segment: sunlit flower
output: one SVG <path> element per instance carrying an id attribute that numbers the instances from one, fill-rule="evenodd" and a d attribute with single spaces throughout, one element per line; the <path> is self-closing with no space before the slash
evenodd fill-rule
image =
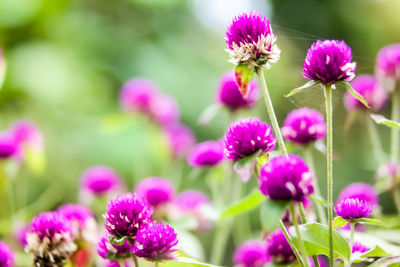
<path id="1" fill-rule="evenodd" d="M 169 202 L 173 199 L 175 192 L 173 185 L 167 180 L 163 178 L 159 177 L 150 177 L 143 180 L 138 183 L 135 189 L 135 193 L 141 196 L 146 199 L 150 206 L 155 207 Z"/>
<path id="2" fill-rule="evenodd" d="M 13 267 L 15 262 L 15 258 L 14 253 L 10 247 L 4 242 L 0 241 L 0 266 L 3 267 Z"/>
<path id="3" fill-rule="evenodd" d="M 282 230 L 279 229 L 274 232 L 268 237 L 267 242 L 267 252 L 273 262 L 280 264 L 288 264 L 294 262 L 296 259 L 295 255 Z"/>
<path id="4" fill-rule="evenodd" d="M 371 208 L 366 200 L 357 198 L 347 198 L 343 200 L 336 203 L 335 210 L 337 214 L 337 215 L 349 221 L 350 221 L 367 217 L 371 214 Z"/>
<path id="5" fill-rule="evenodd" d="M 245 242 L 238 247 L 235 252 L 233 257 L 233 261 L 235 266 L 246 267 L 263 267 L 269 261 L 269 257 L 267 253 L 266 243 L 261 241 L 255 240 L 251 240 Z"/>
<path id="6" fill-rule="evenodd" d="M 224 158 L 224 147 L 221 141 L 206 141 L 196 145 L 193 149 L 188 158 L 189 164 L 193 167 L 207 167 L 214 166 L 220 163 Z"/>

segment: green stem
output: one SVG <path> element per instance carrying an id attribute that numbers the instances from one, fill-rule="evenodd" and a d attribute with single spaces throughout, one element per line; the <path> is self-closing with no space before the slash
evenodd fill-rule
<path id="1" fill-rule="evenodd" d="M 275 113 L 270 96 L 268 90 L 262 68 L 258 68 L 256 72 L 259 82 L 263 96 L 270 119 L 273 130 L 278 142 L 281 153 L 286 155 L 288 154 L 283 140 L 278 122 Z"/>
<path id="2" fill-rule="evenodd" d="M 327 183 L 328 205 L 328 216 L 329 238 L 329 266 L 333 267 L 334 260 L 333 253 L 333 227 L 332 223 L 333 217 L 333 173 L 332 166 L 333 144 L 333 138 L 332 115 L 332 89 L 330 84 L 326 84 L 324 93 L 325 97 L 326 114 L 327 132 Z"/>
<path id="3" fill-rule="evenodd" d="M 232 225 L 233 221 L 230 219 L 226 221 L 225 221 L 217 226 L 215 230 L 217 232 L 214 234 L 213 247 L 211 252 L 211 256 L 210 260 L 212 264 L 219 265 L 221 264 L 225 251 L 227 241 Z"/>
<path id="4" fill-rule="evenodd" d="M 155 263 L 155 267 L 159 267 L 159 262 L 157 260 Z"/>
<path id="5" fill-rule="evenodd" d="M 369 134 L 371 141 L 371 142 L 375 156 L 378 165 L 383 162 L 384 158 L 384 156 L 382 150 L 382 146 L 377 129 L 375 124 L 369 116 L 371 114 L 367 113 L 369 115 L 365 117 Z"/>
<path id="6" fill-rule="evenodd" d="M 133 255 L 134 265 L 136 267 L 140 267 L 140 264 L 137 256 L 135 255 Z M 125 265 L 120 265 L 123 266 Z"/>
<path id="7" fill-rule="evenodd" d="M 285 226 L 282 221 L 281 219 L 280 221 L 280 227 L 287 240 L 291 247 L 298 261 L 301 266 L 305 266 L 302 258 L 295 246 L 292 240 L 289 235 Z"/>
<path id="8" fill-rule="evenodd" d="M 355 224 L 357 223 L 351 222 L 350 223 L 350 251 L 352 254 L 353 247 L 353 243 L 355 231 Z"/>
<path id="9" fill-rule="evenodd" d="M 235 219 L 234 223 L 234 226 L 233 237 L 236 245 L 238 246 L 251 236 L 251 227 L 249 217 L 247 213 L 243 213 L 245 214 L 241 214 Z M 232 192 L 232 196 L 237 196 L 232 201 L 232 203 L 234 203 L 239 199 L 241 198 L 244 184 L 241 179 L 235 179 Z"/>
<path id="10" fill-rule="evenodd" d="M 301 218 L 301 223 L 307 223 L 307 219 L 304 207 L 302 202 L 300 201 L 296 203 L 298 203 L 298 206 Z M 317 255 L 313 255 L 312 257 L 314 265 L 314 267 L 320 267 Z"/>
<path id="11" fill-rule="evenodd" d="M 397 183 L 395 180 L 393 183 L 393 187 L 391 191 L 391 192 L 393 196 L 396 209 L 399 215 L 400 215 L 400 197 L 398 188 Z"/>
<path id="12" fill-rule="evenodd" d="M 391 162 L 394 163 L 398 163 L 399 157 L 399 151 L 400 147 L 399 138 L 400 131 L 392 126 L 391 131 Z M 393 93 L 392 98 L 392 105 L 391 116 L 391 120 L 398 122 L 400 121 L 400 90 L 397 90 Z"/>
<path id="13" fill-rule="evenodd" d="M 292 220 L 294 226 L 296 231 L 297 237 L 299 241 L 300 252 L 303 259 L 304 266 L 308 267 L 309 265 L 309 263 L 308 258 L 305 246 L 301 236 L 300 229 L 298 224 L 297 217 L 295 209 L 295 206 L 293 201 L 291 201 L 289 205 L 290 213 Z"/>
<path id="14" fill-rule="evenodd" d="M 307 146 L 304 150 L 304 156 L 307 163 L 311 171 L 315 181 L 314 190 L 315 190 L 314 195 L 318 197 L 321 197 L 320 189 L 317 176 L 316 175 L 315 170 L 315 166 L 312 154 L 312 148 L 311 146 Z M 326 215 L 323 209 L 323 207 L 320 203 L 316 203 L 316 210 L 318 221 L 324 224 L 328 223 L 327 222 Z"/>

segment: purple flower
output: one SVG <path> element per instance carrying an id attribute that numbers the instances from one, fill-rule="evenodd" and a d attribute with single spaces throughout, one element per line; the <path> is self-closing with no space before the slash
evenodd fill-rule
<path id="1" fill-rule="evenodd" d="M 132 249 L 133 252 L 136 256 L 144 258 L 150 261 L 157 261 L 170 260 L 175 258 L 174 252 L 177 251 L 178 239 L 174 229 L 168 225 L 161 222 L 154 221 L 149 224 L 141 226 L 138 232 L 136 237 L 135 244 Z"/>
<path id="2" fill-rule="evenodd" d="M 276 44 L 276 38 L 273 33 L 268 20 L 258 12 L 254 11 L 250 13 L 243 13 L 233 18 L 232 22 L 228 27 L 226 34 L 226 42 L 229 48 L 228 52 L 230 56 L 230 61 L 236 65 L 243 63 L 255 66 L 260 66 L 266 64 L 266 67 L 269 68 L 269 62 L 274 63 L 278 61 L 280 56 L 280 50 Z"/>
<path id="3" fill-rule="evenodd" d="M 326 134 L 326 124 L 322 115 L 317 111 L 313 109 L 307 108 L 301 108 L 292 111 L 289 113 L 284 122 L 284 125 L 282 129 L 282 133 L 285 139 L 289 140 L 293 142 L 301 145 L 305 145 L 316 141 L 324 138 Z"/>
<path id="4" fill-rule="evenodd" d="M 170 96 L 162 94 L 160 94 L 155 97 L 151 103 L 150 108 L 150 115 L 152 119 L 162 125 L 167 125 L 173 123 L 177 123 L 179 119 L 179 108 L 177 103 L 174 98 Z"/>
<path id="5" fill-rule="evenodd" d="M 360 253 L 364 253 L 368 251 L 370 249 L 366 247 L 361 243 L 359 242 L 354 242 L 353 244 L 352 253 L 358 252 Z"/>
<path id="6" fill-rule="evenodd" d="M 303 75 L 304 77 L 312 80 L 319 81 L 325 84 L 332 84 L 342 80 L 349 81 L 353 79 L 355 75 L 356 63 L 352 62 L 352 50 L 346 45 L 344 41 L 330 40 L 323 41 L 319 40 L 312 44 L 311 48 L 307 50 L 307 55 L 303 64 Z"/>
<path id="7" fill-rule="evenodd" d="M 194 135 L 190 129 L 186 126 L 182 124 L 176 123 L 178 124 L 173 124 L 169 125 L 164 128 L 167 141 L 169 145 L 171 151 L 173 155 L 177 158 L 186 158 L 189 153 L 192 149 L 196 141 Z"/>
<path id="8" fill-rule="evenodd" d="M 259 178 L 260 184 L 260 190 L 264 195 L 268 196 L 272 199 L 279 200 L 290 200 L 301 201 L 308 195 L 313 194 L 313 186 L 314 180 L 310 171 L 306 163 L 298 156 L 288 154 L 288 156 L 283 155 L 272 159 L 262 168 Z"/>
<path id="9" fill-rule="evenodd" d="M 233 257 L 233 261 L 235 265 L 242 267 L 263 267 L 269 261 L 269 257 L 267 253 L 266 246 L 264 242 L 256 240 L 250 240 L 240 245 L 236 250 Z"/>
<path id="10" fill-rule="evenodd" d="M 155 207 L 165 204 L 169 202 L 173 199 L 175 192 L 173 185 L 167 180 L 163 178 L 157 177 L 150 177 L 143 180 L 137 185 L 135 189 L 135 193 L 141 196 L 146 199 L 150 206 Z"/>
<path id="11" fill-rule="evenodd" d="M 347 220 L 347 221 L 351 221 L 367 217 L 371 214 L 371 208 L 366 200 L 357 198 L 347 198 L 345 199 L 340 201 L 336 203 L 335 210 L 337 214 L 337 215 Z"/>
<path id="12" fill-rule="evenodd" d="M 121 266 L 119 262 L 118 261 L 114 261 L 107 260 L 103 261 L 105 262 L 104 267 L 121 267 Z M 127 259 L 125 260 L 124 261 L 124 265 L 122 267 L 130 267 L 130 264 L 128 259 Z"/>
<path id="13" fill-rule="evenodd" d="M 1 132 L 3 133 L 0 133 L 0 159 L 4 159 L 13 156 L 17 149 L 17 144 L 14 138 L 11 134 L 5 132 Z"/>
<path id="14" fill-rule="evenodd" d="M 381 78 L 385 78 L 387 77 L 396 79 L 400 81 L 400 44 L 393 44 L 382 48 L 378 53 L 376 63 L 376 68 L 375 66 L 377 76 Z"/>
<path id="15" fill-rule="evenodd" d="M 151 110 L 151 106 L 153 102 L 155 97 L 159 96 L 159 89 L 157 85 L 153 81 L 143 78 L 133 78 L 125 83 L 122 88 L 119 97 L 122 108 L 129 111 L 139 111 L 144 113 L 149 114 Z"/>
<path id="16" fill-rule="evenodd" d="M 43 135 L 36 125 L 29 121 L 22 120 L 20 121 L 16 121 L 10 128 L 10 132 L 13 136 L 16 143 L 16 150 L 17 150 L 15 154 L 18 160 L 22 160 L 24 157 L 25 149 L 27 148 L 37 150 L 43 150 L 44 144 L 44 140 Z"/>
<path id="17" fill-rule="evenodd" d="M 126 237 L 134 241 L 138 230 L 141 225 L 150 223 L 152 220 L 152 210 L 149 206 L 146 200 L 140 196 L 136 194 L 131 193 L 127 193 L 111 199 L 107 206 L 107 212 L 105 216 L 105 227 L 109 233 L 117 238 Z"/>
<path id="18" fill-rule="evenodd" d="M 274 231 L 268 238 L 267 241 L 267 252 L 273 262 L 280 264 L 288 264 L 294 262 L 296 259 L 295 255 L 292 250 L 291 247 L 281 229 Z"/>
<path id="19" fill-rule="evenodd" d="M 378 195 L 373 186 L 368 184 L 362 183 L 352 183 L 341 191 L 338 198 L 338 202 L 348 198 L 357 198 L 363 200 L 365 200 L 368 204 L 370 206 L 373 208 L 377 206 L 379 202 L 379 200 Z"/>
<path id="20" fill-rule="evenodd" d="M 276 142 L 276 138 L 272 135 L 272 131 L 271 127 L 257 118 L 247 118 L 235 122 L 230 125 L 225 136 L 224 144 L 225 146 L 224 152 L 226 157 L 229 159 L 238 160 L 242 158 L 250 156 L 256 152 L 261 150 L 263 154 L 271 151 L 274 147 Z"/>
<path id="21" fill-rule="evenodd" d="M 356 77 L 351 83 L 354 90 L 361 94 L 373 111 L 377 111 L 384 107 L 386 103 L 387 99 L 387 92 L 381 86 L 376 78 L 370 75 L 363 74 Z M 366 108 L 361 102 L 354 97 L 352 95 L 349 91 L 347 91 L 344 99 L 344 103 L 347 110 L 350 111 L 357 109 L 365 110 Z"/>
<path id="22" fill-rule="evenodd" d="M 102 235 L 98 241 L 97 244 L 97 251 L 98 255 L 104 259 L 117 260 L 117 259 L 126 258 L 130 256 L 131 254 L 131 246 L 128 240 L 125 240 L 124 244 L 120 245 L 111 244 L 108 239 L 108 233 Z"/>
<path id="23" fill-rule="evenodd" d="M 249 90 L 247 98 L 245 99 L 238 86 L 235 77 L 234 71 L 228 71 L 221 78 L 216 96 L 217 101 L 232 111 L 235 111 L 241 108 L 249 108 L 253 107 L 256 103 L 259 97 L 259 91 L 257 83 L 255 80 L 251 81 L 249 85 Z"/>
<path id="24" fill-rule="evenodd" d="M 398 164 L 394 163 L 384 163 L 386 164 L 382 164 L 378 170 L 377 174 L 377 178 L 380 179 L 385 179 L 389 178 L 390 180 L 394 180 L 398 178 L 400 179 L 400 168 Z"/>
<path id="25" fill-rule="evenodd" d="M 27 234 L 29 231 L 29 227 L 25 225 L 17 225 L 17 226 L 14 231 L 14 238 L 21 247 L 25 247 L 27 244 L 27 239 L 26 241 L 27 235 Z"/>
<path id="26" fill-rule="evenodd" d="M 3 267 L 13 267 L 15 262 L 15 258 L 14 253 L 10 247 L 4 242 L 0 241 L 0 266 Z"/>
<path id="27" fill-rule="evenodd" d="M 81 186 L 83 190 L 95 195 L 103 195 L 108 193 L 111 191 L 116 190 L 120 183 L 118 175 L 110 168 L 106 166 L 94 166 L 87 169 L 83 174 L 81 180 Z"/>
<path id="28" fill-rule="evenodd" d="M 68 219 L 56 212 L 45 212 L 40 214 L 31 221 L 29 231 L 27 234 L 27 243 L 25 250 L 32 255 L 35 266 L 63 266 L 65 261 L 76 249 L 73 238 L 73 230 Z"/>
<path id="29" fill-rule="evenodd" d="M 220 163 L 224 158 L 224 149 L 223 144 L 219 141 L 208 141 L 197 144 L 189 155 L 188 160 L 189 164 L 193 167 L 207 167 L 214 166 Z"/>

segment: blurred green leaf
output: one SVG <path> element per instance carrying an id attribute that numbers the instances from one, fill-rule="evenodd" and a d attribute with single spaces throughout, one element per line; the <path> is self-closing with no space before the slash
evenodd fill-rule
<path id="1" fill-rule="evenodd" d="M 279 222 L 285 214 L 286 210 L 287 212 L 287 207 L 289 203 L 288 201 L 281 201 L 273 200 L 269 198 L 267 198 L 261 205 L 260 213 L 261 217 L 261 221 L 263 229 L 267 231 L 271 231 L 275 230 Z"/>
<path id="2" fill-rule="evenodd" d="M 249 195 L 242 199 L 238 202 L 233 204 L 223 211 L 220 217 L 220 220 L 224 220 L 238 215 L 249 211 L 255 208 L 261 204 L 266 198 L 258 189 L 254 189 Z"/>
<path id="3" fill-rule="evenodd" d="M 382 221 L 376 219 L 368 218 L 360 218 L 362 219 L 357 219 L 357 223 L 373 225 L 379 226 L 388 227 L 388 225 Z"/>
<path id="4" fill-rule="evenodd" d="M 371 267 L 385 267 L 392 266 L 390 267 L 400 266 L 398 263 L 400 263 L 400 256 L 394 256 L 392 257 L 388 257 L 380 259 L 376 261 L 370 265 L 367 266 Z"/>
<path id="5" fill-rule="evenodd" d="M 131 114 L 125 113 L 117 113 L 119 114 L 114 114 L 105 116 L 101 121 L 100 127 L 101 131 L 108 134 L 121 132 L 122 131 L 126 129 L 133 124 L 133 119 Z"/>
<path id="6" fill-rule="evenodd" d="M 205 254 L 204 249 L 200 241 L 197 236 L 187 231 L 179 231 L 179 229 L 177 233 L 178 235 L 179 242 L 181 249 L 181 251 L 186 255 L 197 259 L 204 260 L 205 258 Z"/>
<path id="7" fill-rule="evenodd" d="M 317 82 L 313 80 L 312 80 L 308 82 L 302 86 L 294 89 L 288 93 L 288 94 L 284 96 L 287 97 L 293 96 L 293 95 L 302 91 L 305 89 L 309 88 L 317 84 Z"/>
<path id="8" fill-rule="evenodd" d="M 38 176 L 42 176 L 44 174 L 46 166 L 46 160 L 44 152 L 42 149 L 39 149 L 28 146 L 24 147 L 25 153 L 25 157 L 26 163 L 28 167 L 34 174 Z"/>
<path id="9" fill-rule="evenodd" d="M 340 217 L 335 217 L 333 221 L 333 226 L 334 228 L 343 227 L 347 225 L 348 221 L 347 222 L 344 218 Z"/>
<path id="10" fill-rule="evenodd" d="M 255 167 L 257 162 L 257 160 L 261 152 L 262 151 L 257 151 L 250 156 L 240 159 L 234 164 L 234 168 L 235 170 L 241 178 L 243 182 L 247 182 L 251 177 L 254 172 Z"/>
<path id="11" fill-rule="evenodd" d="M 381 115 L 375 114 L 370 114 L 371 118 L 378 124 L 380 124 L 393 128 L 400 129 L 400 123 L 392 120 L 390 120 Z"/>
<path id="12" fill-rule="evenodd" d="M 387 252 L 382 248 L 379 246 L 375 246 L 374 248 L 369 250 L 361 255 L 362 258 L 366 258 L 379 257 L 391 256 L 391 254 Z"/>

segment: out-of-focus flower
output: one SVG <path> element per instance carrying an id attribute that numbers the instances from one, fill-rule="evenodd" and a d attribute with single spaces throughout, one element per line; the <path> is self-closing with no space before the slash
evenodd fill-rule
<path id="1" fill-rule="evenodd" d="M 289 200 L 302 201 L 307 196 L 313 193 L 313 186 L 314 180 L 310 171 L 306 163 L 298 156 L 288 154 L 288 156 L 284 155 L 274 158 L 263 167 L 259 176 L 260 186 L 260 191 L 265 195 L 276 200 Z"/>
<path id="2" fill-rule="evenodd" d="M 151 112 L 151 106 L 155 98 L 160 94 L 158 86 L 152 81 L 144 78 L 133 78 L 125 83 L 121 89 L 119 97 L 120 103 L 124 110 L 131 111 L 139 111 L 148 114 Z"/>
<path id="3" fill-rule="evenodd" d="M 133 252 L 136 256 L 144 258 L 150 261 L 157 261 L 170 260 L 175 258 L 174 252 L 178 250 L 178 242 L 177 235 L 174 229 L 168 225 L 161 222 L 154 221 L 146 225 L 141 226 L 138 232 L 136 237 L 135 244 L 132 249 Z"/>
<path id="4" fill-rule="evenodd" d="M 224 147 L 221 141 L 207 141 L 198 144 L 194 147 L 188 158 L 189 164 L 193 167 L 209 167 L 214 166 L 220 163 L 224 158 Z"/>
<path id="5" fill-rule="evenodd" d="M 376 65 L 375 69 L 376 73 L 379 78 L 391 78 L 395 79 L 400 80 L 400 44 L 393 44 L 382 48 L 379 52 L 377 56 Z"/>
<path id="6" fill-rule="evenodd" d="M 3 267 L 13 267 L 15 262 L 15 258 L 14 253 L 10 247 L 4 242 L 0 241 L 0 266 Z"/>
<path id="7" fill-rule="evenodd" d="M 175 99 L 170 96 L 162 94 L 160 94 L 155 97 L 151 103 L 150 108 L 150 117 L 157 122 L 162 125 L 167 125 L 173 123 L 177 123 L 179 119 L 179 108 L 177 103 Z"/>
<path id="8" fill-rule="evenodd" d="M 26 241 L 27 235 L 27 234 L 29 231 L 29 226 L 21 224 L 17 224 L 17 225 L 14 230 L 14 238 L 21 247 L 25 247 L 27 244 L 27 239 Z"/>
<path id="9" fill-rule="evenodd" d="M 152 210 L 146 200 L 140 196 L 136 194 L 131 193 L 127 193 L 111 199 L 107 206 L 107 211 L 105 217 L 105 227 L 109 233 L 117 238 L 127 237 L 131 240 L 135 239 L 137 232 L 141 225 L 147 224 L 152 221 Z"/>
<path id="10" fill-rule="evenodd" d="M 104 259 L 116 260 L 126 258 L 130 256 L 131 256 L 131 251 L 132 245 L 130 245 L 129 241 L 125 240 L 124 244 L 120 245 L 111 244 L 108 239 L 108 233 L 107 233 L 103 235 L 102 235 L 98 241 L 97 244 L 97 251 L 98 255 Z"/>
<path id="11" fill-rule="evenodd" d="M 363 200 L 365 200 L 368 204 L 370 206 L 373 208 L 377 206 L 379 202 L 379 200 L 378 195 L 373 186 L 368 184 L 362 183 L 352 183 L 341 191 L 338 198 L 338 202 L 348 198 L 357 198 Z"/>
<path id="12" fill-rule="evenodd" d="M 365 199 L 353 198 L 347 198 L 345 199 L 340 201 L 336 204 L 335 209 L 337 215 L 347 220 L 347 221 L 351 221 L 367 217 L 371 214 L 371 210 L 372 210 L 368 203 Z"/>
<path id="13" fill-rule="evenodd" d="M 276 38 L 272 31 L 269 21 L 264 16 L 254 10 L 253 12 L 247 13 L 243 13 L 233 18 L 232 22 L 228 27 L 225 38 L 229 49 L 227 50 L 230 56 L 230 61 L 236 65 L 243 63 L 247 64 L 250 66 L 260 66 L 265 65 L 269 69 L 269 63 L 274 63 L 278 61 L 280 56 L 280 50 L 276 44 Z"/>
<path id="14" fill-rule="evenodd" d="M 0 133 L 0 159 L 5 159 L 10 157 L 14 155 L 17 150 L 17 144 L 14 137 L 10 134 L 5 132 L 1 132 L 3 133 Z"/>
<path id="15" fill-rule="evenodd" d="M 366 247 L 361 243 L 359 242 L 354 242 L 353 244 L 352 253 L 358 252 L 360 253 L 364 253 L 368 251 L 370 249 Z"/>
<path id="16" fill-rule="evenodd" d="M 381 86 L 376 78 L 370 75 L 362 74 L 364 75 L 358 75 L 351 83 L 353 89 L 359 93 L 366 101 L 373 111 L 377 111 L 384 107 L 386 103 L 387 99 L 387 93 Z M 348 91 L 347 90 L 345 95 L 344 102 L 345 106 L 348 111 L 352 111 L 357 109 L 364 110 L 367 108 Z"/>
<path id="17" fill-rule="evenodd" d="M 163 178 L 159 177 L 149 177 L 139 182 L 135 189 L 135 193 L 141 196 L 146 199 L 149 204 L 154 208 L 159 206 L 171 202 L 175 194 L 175 190 L 172 184 L 167 180 Z"/>
<path id="18" fill-rule="evenodd" d="M 272 134 L 272 128 L 268 125 L 257 118 L 247 118 L 232 123 L 229 127 L 225 136 L 224 143 L 225 147 L 224 151 L 225 155 L 228 159 L 238 160 L 245 157 L 250 156 L 258 151 L 262 151 L 262 153 L 266 153 L 270 151 L 274 148 L 276 142 L 276 138 Z"/>
<path id="19" fill-rule="evenodd" d="M 280 264 L 289 264 L 295 261 L 296 259 L 295 255 L 291 247 L 281 229 L 274 231 L 268 238 L 267 241 L 267 252 L 273 262 Z"/>
<path id="20" fill-rule="evenodd" d="M 309 48 L 303 65 L 303 75 L 304 77 L 312 80 L 319 81 L 325 84 L 333 84 L 339 81 L 349 81 L 353 79 L 355 75 L 354 73 L 356 69 L 356 63 L 352 61 L 352 51 L 346 44 L 344 41 L 330 40 L 323 41 L 319 40 Z"/>
<path id="21" fill-rule="evenodd" d="M 169 125 L 164 128 L 167 142 L 168 142 L 171 152 L 175 158 L 186 158 L 194 146 L 196 141 L 193 133 L 190 128 L 182 124 L 176 123 L 178 124 L 173 124 Z"/>
<path id="22" fill-rule="evenodd" d="M 305 145 L 316 141 L 324 138 L 326 134 L 326 124 L 322 115 L 317 111 L 313 109 L 307 108 L 302 108 L 291 111 L 284 121 L 284 125 L 282 129 L 282 133 L 284 138 L 293 142 L 301 145 Z"/>
<path id="23" fill-rule="evenodd" d="M 23 120 L 17 121 L 10 127 L 10 132 L 14 139 L 16 143 L 17 148 L 16 149 L 15 156 L 18 160 L 22 160 L 27 150 L 31 149 L 39 151 L 43 151 L 44 147 L 44 141 L 43 134 L 35 124 L 29 121 Z"/>
<path id="24" fill-rule="evenodd" d="M 115 171 L 110 168 L 106 166 L 94 166 L 87 169 L 83 174 L 81 180 L 81 186 L 82 190 L 94 195 L 103 195 L 111 192 L 116 190 L 120 184 L 119 178 Z"/>
<path id="25" fill-rule="evenodd" d="M 382 179 L 389 178 L 394 180 L 396 179 L 400 179 L 400 168 L 398 164 L 394 163 L 386 163 L 382 165 L 381 165 L 379 169 L 378 168 L 377 177 L 378 179 Z"/>
<path id="26" fill-rule="evenodd" d="M 269 257 L 267 253 L 266 243 L 261 241 L 255 240 L 251 240 L 245 242 L 238 247 L 235 252 L 233 257 L 233 261 L 235 266 L 246 267 L 263 267 L 269 261 Z"/>
<path id="27" fill-rule="evenodd" d="M 52 266 L 64 266 L 66 260 L 77 248 L 73 239 L 73 229 L 68 219 L 57 212 L 44 212 L 35 217 L 30 224 L 30 228 L 26 238 L 27 242 L 25 249 L 32 256 L 35 266 L 41 267 Z"/>

